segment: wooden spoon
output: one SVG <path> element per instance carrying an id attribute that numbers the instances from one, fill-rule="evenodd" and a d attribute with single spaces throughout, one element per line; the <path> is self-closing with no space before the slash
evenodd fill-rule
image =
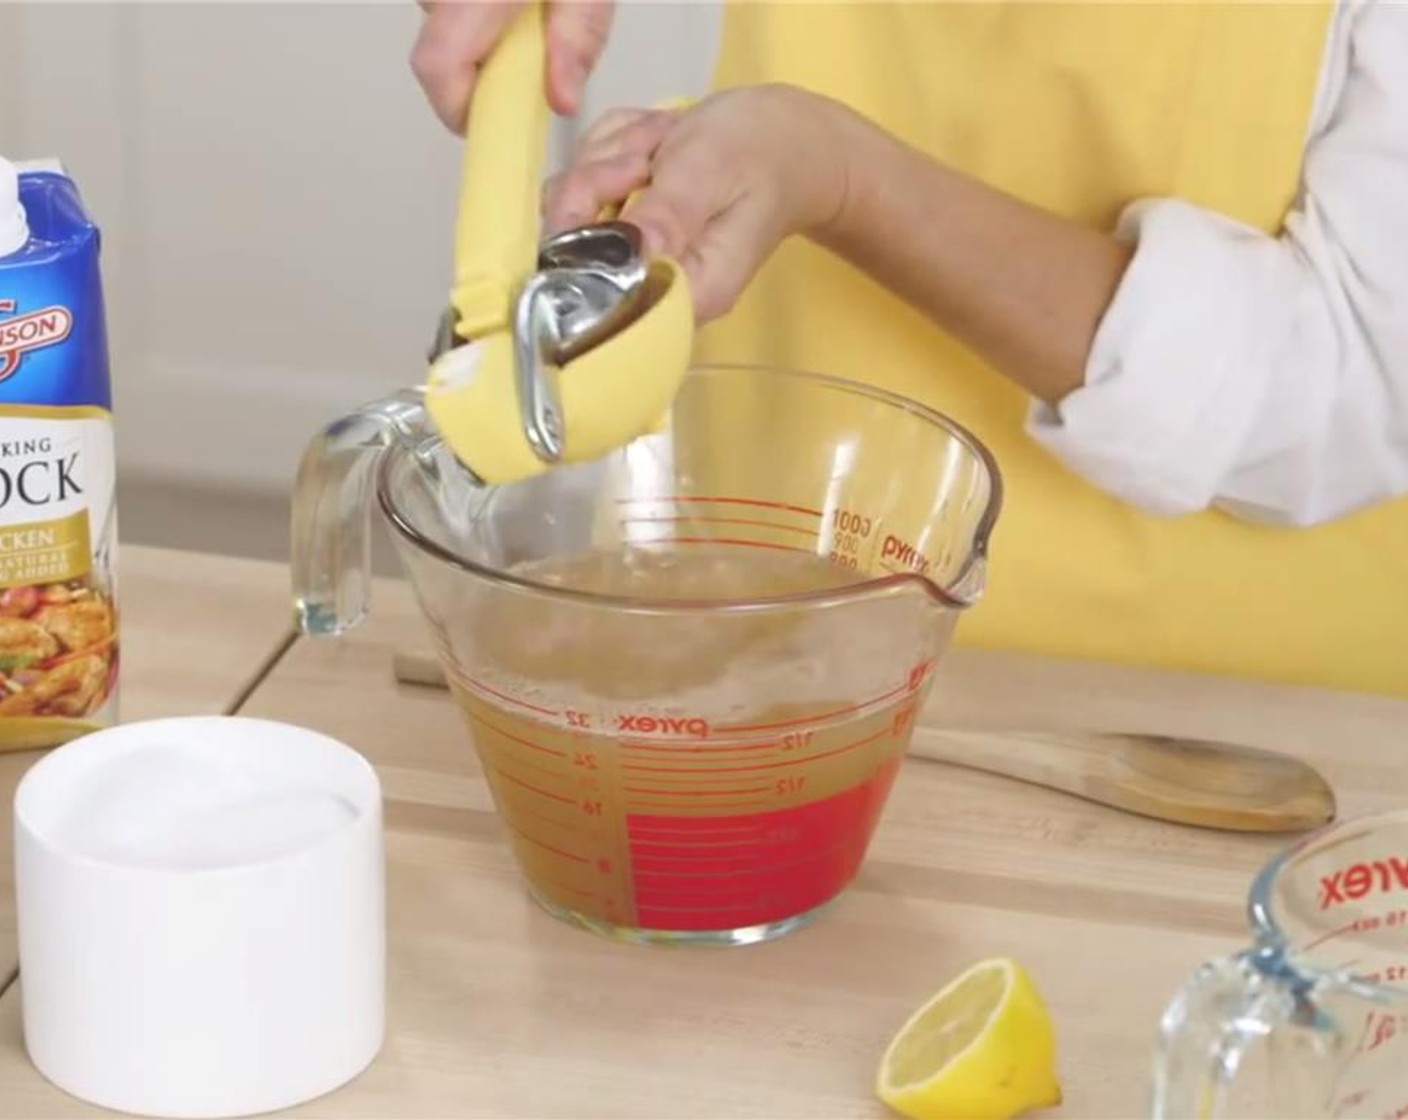
<path id="1" fill-rule="evenodd" d="M 1137 815 L 1206 828 L 1259 833 L 1293 832 L 1319 827 L 1335 818 L 1336 804 L 1332 788 L 1314 768 L 1299 760 L 1266 750 L 1220 742 L 1144 734 L 1002 730 L 956 730 L 939 727 L 928 713 L 921 714 L 908 753 L 912 757 L 974 769 L 1061 791 Z M 444 688 L 446 683 L 439 661 L 432 655 L 401 651 L 394 654 L 394 676 L 404 683 Z"/>

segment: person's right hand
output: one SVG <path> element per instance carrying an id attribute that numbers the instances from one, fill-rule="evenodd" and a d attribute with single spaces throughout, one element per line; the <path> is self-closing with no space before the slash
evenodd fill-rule
<path id="1" fill-rule="evenodd" d="M 411 66 L 437 116 L 451 130 L 462 136 L 477 73 L 522 5 L 524 0 L 417 0 L 425 15 L 411 58 Z M 577 113 L 590 74 L 606 45 L 614 11 L 613 0 L 548 0 L 545 11 L 547 48 L 546 95 L 552 110 L 564 116 Z"/>

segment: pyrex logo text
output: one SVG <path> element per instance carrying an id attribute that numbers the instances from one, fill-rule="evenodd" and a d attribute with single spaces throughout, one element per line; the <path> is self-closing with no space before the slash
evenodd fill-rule
<path id="1" fill-rule="evenodd" d="M 1372 891 L 1386 892 L 1394 888 L 1408 890 L 1408 858 L 1390 857 L 1389 859 L 1357 863 L 1320 878 L 1319 907 L 1322 911 L 1363 897 Z"/>
<path id="2" fill-rule="evenodd" d="M 660 717 L 637 714 L 625 714 L 617 717 L 617 732 L 632 732 L 643 735 L 665 734 L 670 735 L 685 735 L 701 738 L 709 737 L 709 726 L 707 721 L 699 717 L 680 718 L 674 717 Z"/>
<path id="3" fill-rule="evenodd" d="M 73 323 L 72 313 L 65 307 L 57 305 L 15 316 L 16 300 L 0 299 L 0 316 L 11 316 L 0 320 L 0 381 L 7 379 L 17 371 L 24 354 L 62 341 L 69 336 Z"/>
<path id="4" fill-rule="evenodd" d="M 894 559 L 902 566 L 922 574 L 928 573 L 931 562 L 911 544 L 892 534 L 885 537 L 882 545 L 881 560 Z"/>

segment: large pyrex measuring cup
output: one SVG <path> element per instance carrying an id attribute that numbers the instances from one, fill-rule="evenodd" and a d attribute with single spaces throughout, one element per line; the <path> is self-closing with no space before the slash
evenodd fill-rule
<path id="1" fill-rule="evenodd" d="M 589 928 L 634 940 L 745 942 L 766 939 L 802 925 L 855 877 L 908 742 L 916 712 L 958 617 L 982 592 L 988 539 L 999 509 L 1000 482 L 993 460 L 975 438 L 945 418 L 895 395 L 826 377 L 771 369 L 711 366 L 688 373 L 661 429 L 598 461 L 555 468 L 526 481 L 485 488 L 465 472 L 432 431 L 413 392 L 368 407 L 326 429 L 307 451 L 293 499 L 293 573 L 302 626 L 311 634 L 337 634 L 359 621 L 368 606 L 367 516 L 373 489 L 438 648 L 529 891 L 549 911 Z"/>
<path id="2" fill-rule="evenodd" d="M 1335 824 L 1315 833 L 1275 858 L 1255 879 L 1247 904 L 1254 946 L 1233 957 L 1204 965 L 1165 1013 L 1156 1068 L 1154 1115 L 1162 1120 L 1231 1115 L 1280 1120 L 1298 1117 L 1408 1117 L 1408 811 Z"/>

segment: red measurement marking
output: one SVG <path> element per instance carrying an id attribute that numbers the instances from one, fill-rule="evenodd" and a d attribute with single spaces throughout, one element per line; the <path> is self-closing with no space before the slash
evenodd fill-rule
<path id="1" fill-rule="evenodd" d="M 817 518 L 824 516 L 820 510 L 783 503 L 752 499 L 730 497 L 677 495 L 673 496 L 641 497 L 616 499 L 618 505 L 652 503 L 682 505 L 692 503 L 707 504 L 734 505 L 787 511 Z"/>
<path id="2" fill-rule="evenodd" d="M 559 857 L 578 863 L 585 864 L 591 862 L 585 857 L 568 852 L 547 843 L 525 832 L 509 822 L 509 828 L 521 838 L 539 848 Z"/>
<path id="3" fill-rule="evenodd" d="M 820 722 L 855 713 L 867 708 L 890 700 L 908 690 L 908 685 L 902 685 L 880 696 L 841 708 L 818 714 L 768 724 L 746 725 L 732 725 L 714 729 L 719 732 L 739 733 L 768 731 Z"/>
<path id="4" fill-rule="evenodd" d="M 560 820 L 554 817 L 542 814 L 526 808 L 520 804 L 515 803 L 512 807 L 512 815 L 516 817 L 524 817 L 570 832 L 595 837 L 598 831 L 587 825 L 576 824 Z"/>
<path id="5" fill-rule="evenodd" d="M 632 780 L 648 782 L 670 789 L 695 788 L 705 784 L 722 792 L 747 792 L 741 787 L 729 786 L 725 783 L 757 781 L 770 775 L 746 774 L 734 775 L 727 771 L 708 768 L 668 770 L 647 767 L 653 772 L 635 775 Z M 711 779 L 717 774 L 724 775 L 716 781 Z"/>
<path id="6" fill-rule="evenodd" d="M 762 838 L 758 836 L 752 836 L 746 839 L 741 839 L 718 841 L 695 841 L 660 839 L 636 839 L 635 844 L 640 847 L 647 848 L 653 846 L 666 847 L 679 854 L 679 858 L 686 858 L 689 851 L 695 849 L 706 854 L 717 849 L 756 846 Z"/>
<path id="7" fill-rule="evenodd" d="M 708 835 L 755 836 L 763 834 L 767 830 L 756 821 L 745 818 L 727 818 L 713 817 L 682 824 L 677 818 L 663 818 L 642 821 L 638 830 L 642 836 L 656 834 L 667 836 L 683 831 L 691 836 Z"/>
<path id="8" fill-rule="evenodd" d="M 800 756 L 776 762 L 737 767 L 701 767 L 695 768 L 673 767 L 653 767 L 634 764 L 623 764 L 622 770 L 635 771 L 692 775 L 740 773 L 762 771 L 803 765 L 823 759 L 834 757 L 873 743 L 887 736 L 888 731 L 882 731 L 825 752 Z"/>
<path id="9" fill-rule="evenodd" d="M 741 815 L 735 819 L 667 817 L 637 811 L 626 815 L 633 868 L 644 862 L 657 872 L 675 867 L 674 875 L 654 874 L 636 882 L 637 919 L 646 928 L 681 930 L 724 929 L 776 921 L 818 906 L 838 894 L 857 873 L 900 763 L 898 756 L 887 760 L 872 777 L 849 790 L 815 802 L 780 810 Z M 737 873 L 702 880 L 691 876 L 698 847 L 716 838 L 720 826 L 748 830 L 757 842 L 735 854 Z M 814 855 L 818 858 L 799 863 L 789 862 Z"/>
<path id="10" fill-rule="evenodd" d="M 813 528 L 789 525 L 771 521 L 733 518 L 725 518 L 690 515 L 677 515 L 673 516 L 633 516 L 619 518 L 620 524 L 710 524 L 751 526 L 814 537 L 817 531 Z"/>
<path id="11" fill-rule="evenodd" d="M 772 787 L 766 786 L 747 788 L 737 788 L 706 790 L 692 789 L 676 789 L 626 786 L 624 790 L 628 793 L 638 794 L 695 797 L 734 796 L 769 792 Z"/>
<path id="12" fill-rule="evenodd" d="M 844 853 L 847 842 L 843 840 L 824 848 L 759 864 L 757 851 L 717 855 L 702 855 L 694 852 L 683 858 L 674 853 L 656 856 L 644 856 L 633 861 L 632 869 L 635 876 L 653 875 L 668 876 L 672 881 L 659 887 L 662 893 L 685 891 L 692 895 L 717 890 L 731 897 L 736 890 L 736 884 L 723 881 L 738 876 L 773 876 L 814 861 L 831 860 Z"/>
<path id="13" fill-rule="evenodd" d="M 452 673 L 459 682 L 473 689 L 480 691 L 503 701 L 540 714 L 556 717 L 560 714 L 557 710 L 536 705 L 506 693 L 497 690 L 465 674 L 457 668 L 452 668 Z"/>
<path id="14" fill-rule="evenodd" d="M 693 741 L 672 739 L 643 740 L 631 739 L 621 741 L 620 745 L 624 753 L 639 752 L 661 752 L 674 755 L 748 752 L 779 749 L 780 744 L 779 740 L 769 740 L 755 744 L 710 746 L 696 745 Z"/>
<path id="15" fill-rule="evenodd" d="M 509 761 L 514 768 L 528 771 L 532 774 L 539 775 L 551 779 L 559 779 L 563 777 L 559 771 L 538 765 L 523 757 L 512 757 Z"/>
<path id="16" fill-rule="evenodd" d="M 1400 965 L 1391 965 L 1378 971 L 1369 972 L 1358 975 L 1357 979 L 1371 983 L 1382 983 L 1399 984 L 1408 979 L 1408 966 Z"/>
<path id="17" fill-rule="evenodd" d="M 707 807 L 712 811 L 734 809 L 761 808 L 776 803 L 774 798 L 764 798 L 739 802 L 717 803 L 712 803 Z M 638 802 L 633 805 L 635 811 L 647 814 L 670 814 L 678 811 L 679 807 L 678 803 L 652 803 Z"/>
<path id="18" fill-rule="evenodd" d="M 814 549 L 763 541 L 726 538 L 702 537 L 672 537 L 650 542 L 662 544 L 701 544 L 720 545 L 794 552 L 809 555 L 815 555 Z"/>
<path id="19" fill-rule="evenodd" d="M 1305 947 L 1306 952 L 1319 946 L 1355 931 L 1355 923 L 1349 924 L 1328 932 L 1308 942 Z"/>
<path id="20" fill-rule="evenodd" d="M 567 752 L 547 747 L 526 739 L 504 730 L 477 715 L 470 713 L 470 720 L 489 731 L 517 744 L 524 746 L 541 753 L 560 758 L 567 758 Z"/>
<path id="21" fill-rule="evenodd" d="M 523 781 L 499 767 L 493 766 L 495 773 L 510 782 L 522 788 L 539 796 L 565 804 L 572 805 L 576 804 L 572 798 L 560 795 L 540 788 Z"/>

